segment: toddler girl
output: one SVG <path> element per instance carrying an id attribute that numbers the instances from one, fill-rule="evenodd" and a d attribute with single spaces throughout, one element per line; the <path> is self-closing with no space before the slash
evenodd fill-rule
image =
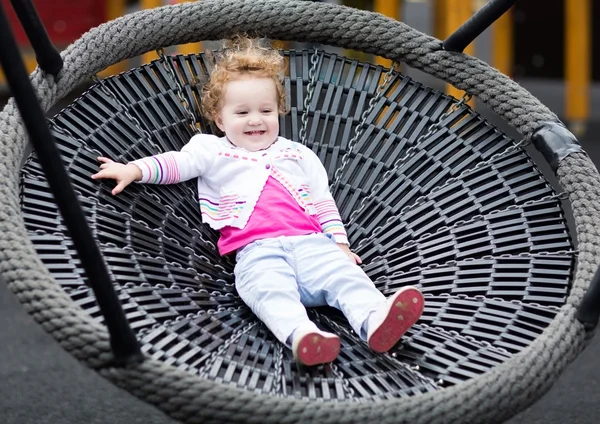
<path id="1" fill-rule="evenodd" d="M 235 282 L 237 292 L 258 318 L 263 321 L 279 340 L 292 349 L 295 359 L 301 364 L 310 366 L 334 361 L 340 351 L 340 340 L 336 335 L 320 330 L 308 317 L 305 307 L 328 305 L 341 309 L 354 330 L 375 352 L 387 352 L 421 316 L 424 304 L 423 295 L 415 287 L 404 287 L 386 300 L 359 266 L 361 259 L 350 250 L 346 232 L 328 185 L 328 176 L 318 157 L 307 147 L 279 136 L 279 115 L 287 112 L 283 80 L 283 59 L 277 51 L 259 46 L 255 40 L 241 38 L 219 58 L 202 93 L 202 112 L 223 132 L 223 136 L 200 134 L 194 136 L 182 149 L 136 160 L 126 165 L 99 156 L 100 170 L 92 179 L 115 179 L 117 183 L 111 194 L 116 195 L 134 181 L 156 184 L 169 184 L 197 178 L 200 210 L 204 222 L 220 232 L 218 248 L 221 255 L 236 253 Z"/>

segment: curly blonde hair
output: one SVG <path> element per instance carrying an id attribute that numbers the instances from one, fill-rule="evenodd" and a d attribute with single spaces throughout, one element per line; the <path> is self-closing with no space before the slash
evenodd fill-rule
<path id="1" fill-rule="evenodd" d="M 264 47 L 259 44 L 259 40 L 243 36 L 239 36 L 233 39 L 231 47 L 220 53 L 216 58 L 215 66 L 211 73 L 208 81 L 202 88 L 201 98 L 203 115 L 211 121 L 216 122 L 221 107 L 226 84 L 243 76 L 250 76 L 260 78 L 272 78 L 275 84 L 278 100 L 278 110 L 281 115 L 287 113 L 286 95 L 284 85 L 284 59 L 277 51 L 269 47 Z"/>

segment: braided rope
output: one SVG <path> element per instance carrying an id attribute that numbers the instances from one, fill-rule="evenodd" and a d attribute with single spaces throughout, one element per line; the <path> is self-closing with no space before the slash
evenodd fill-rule
<path id="1" fill-rule="evenodd" d="M 598 220 L 600 216 L 600 179 L 594 166 L 585 154 L 572 154 L 559 165 L 558 177 L 573 206 L 580 252 L 572 290 L 566 305 L 538 339 L 515 357 L 480 377 L 446 389 L 414 397 L 370 403 L 317 403 L 259 395 L 204 380 L 153 360 L 125 368 L 111 368 L 111 354 L 106 330 L 76 306 L 54 281 L 37 256 L 24 227 L 19 204 L 18 177 L 27 137 L 14 102 L 10 100 L 0 115 L 0 195 L 3 200 L 0 210 L 0 273 L 30 313 L 66 350 L 113 382 L 185 422 L 367 422 L 373 420 L 392 423 L 499 422 L 527 406 L 547 390 L 564 368 L 583 348 L 587 332 L 575 319 L 575 312 L 598 264 L 600 251 Z M 30 77 L 43 109 L 47 110 L 85 79 L 114 63 L 160 47 L 203 40 L 227 38 L 238 32 L 254 33 L 272 38 L 329 44 L 368 52 L 406 63 L 442 79 L 479 98 L 526 137 L 543 121 L 556 121 L 556 116 L 520 86 L 479 60 L 466 55 L 443 51 L 440 41 L 378 14 L 334 5 L 290 0 L 203 0 L 134 13 L 91 30 L 62 53 L 65 65 L 57 77 L 46 75 L 38 69 Z"/>

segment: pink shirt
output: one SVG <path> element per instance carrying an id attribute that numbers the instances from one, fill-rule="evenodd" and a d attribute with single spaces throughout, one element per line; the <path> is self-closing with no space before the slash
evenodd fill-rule
<path id="1" fill-rule="evenodd" d="M 221 229 L 221 236 L 218 242 L 219 254 L 225 255 L 241 248 L 255 240 L 283 236 L 303 235 L 322 232 L 321 226 L 317 218 L 306 213 L 285 187 L 274 178 L 269 176 L 255 207 L 246 225 L 243 229 L 228 226 Z"/>

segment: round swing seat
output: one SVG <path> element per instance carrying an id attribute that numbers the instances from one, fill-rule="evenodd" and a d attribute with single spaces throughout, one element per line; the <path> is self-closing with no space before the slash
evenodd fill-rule
<path id="1" fill-rule="evenodd" d="M 232 257 L 219 257 L 216 247 L 217 234 L 201 223 L 195 181 L 166 186 L 133 185 L 117 196 L 110 195 L 114 184 L 91 180 L 101 154 L 125 162 L 156 153 L 180 149 L 193 134 L 191 119 L 177 94 L 188 93 L 187 104 L 197 106 L 199 83 L 206 80 L 210 62 L 202 55 L 169 57 L 101 81 L 52 119 L 51 127 L 128 317 L 145 354 L 200 377 L 270 395 L 328 401 L 359 401 L 411 396 L 475 378 L 519 352 L 537 338 L 556 315 L 568 292 L 575 255 L 559 198 L 523 149 L 466 105 L 395 72 L 383 96 L 366 121 L 334 193 L 355 251 L 364 259 L 364 269 L 385 296 L 408 284 L 418 286 L 427 297 L 423 317 L 388 355 L 372 353 L 337 310 L 327 307 L 310 310 L 311 317 L 324 329 L 342 336 L 342 354 L 333 364 L 309 369 L 300 366 L 235 293 Z M 319 76 L 309 111 L 307 145 L 322 159 L 333 181 L 353 134 L 384 71 L 379 67 L 323 52 L 320 56 Z M 35 154 L 23 165 L 21 203 L 26 226 L 38 255 L 70 298 L 98 322 L 104 321 L 44 178 Z M 289 67 L 287 83 L 290 93 L 303 93 L 312 51 L 284 52 Z M 305 96 L 291 95 L 291 113 L 281 118 L 281 136 L 297 140 Z M 210 131 L 209 125 L 193 110 L 204 132 Z"/>
<path id="2" fill-rule="evenodd" d="M 0 237 L 24 240 L 14 255 L 25 272 L 4 274 L 19 298 L 69 352 L 110 380 L 184 422 L 449 422 L 499 422 L 523 409 L 545 391 L 581 349 L 589 331 L 574 314 L 597 266 L 596 233 L 586 222 L 600 216 L 598 173 L 580 148 L 561 154 L 554 166 L 563 192 L 554 189 L 524 148 L 539 127 L 559 125 L 557 118 L 526 91 L 476 59 L 440 50 L 439 43 L 401 24 L 371 13 L 332 5 L 290 1 L 231 2 L 209 0 L 132 14 L 89 33 L 64 53 L 65 69 L 56 81 L 38 73 L 32 77 L 46 110 L 78 81 L 77 75 L 91 75 L 111 63 L 150 49 L 202 39 L 216 39 L 254 30 L 269 37 L 314 42 L 326 39 L 332 44 L 385 55 L 437 75 L 485 101 L 524 136 L 515 141 L 470 108 L 468 104 L 394 72 L 321 50 L 283 51 L 291 112 L 280 119 L 281 136 L 304 142 L 323 161 L 354 250 L 363 258 L 363 268 L 386 297 L 405 285 L 415 285 L 425 294 L 425 312 L 420 320 L 387 355 L 369 351 L 338 311 L 327 307 L 309 309 L 309 314 L 319 327 L 340 335 L 342 346 L 339 358 L 331 364 L 307 368 L 296 365 L 289 350 L 280 344 L 235 293 L 232 258 L 219 256 L 215 246 L 218 235 L 201 222 L 195 181 L 165 186 L 133 184 L 117 196 L 111 196 L 112 183 L 91 180 L 100 154 L 123 162 L 182 147 L 196 131 L 212 132 L 200 114 L 199 91 L 213 64 L 205 54 L 168 56 L 98 82 L 50 120 L 51 129 L 130 325 L 142 346 L 143 363 L 114 364 L 101 312 L 35 154 L 13 168 L 20 181 L 19 195 L 6 196 L 19 212 L 21 223 L 4 220 L 15 228 Z M 15 108 L 9 104 L 0 116 L 0 129 L 17 128 L 16 145 L 24 136 L 21 122 L 12 118 Z M 87 64 L 76 59 L 101 34 L 113 35 Z M 338 34 L 340 13 L 344 21 L 364 24 L 351 41 Z M 381 27 L 389 32 L 388 42 L 371 47 L 369 36 Z M 319 33 L 305 33 L 302 17 L 324 21 Z M 568 199 L 573 210 L 575 231 L 569 229 L 562 204 Z M 123 45 L 133 31 L 144 47 Z M 176 23 L 181 32 L 164 34 L 166 23 Z M 51 294 L 44 309 L 36 302 L 40 293 Z M 298 18 L 276 25 L 264 24 L 289 15 Z M 413 56 L 415 39 L 423 40 L 424 50 Z M 459 69 L 470 75 L 447 73 L 441 69 Z M 217 29 L 208 24 L 213 20 L 225 23 Z"/>

